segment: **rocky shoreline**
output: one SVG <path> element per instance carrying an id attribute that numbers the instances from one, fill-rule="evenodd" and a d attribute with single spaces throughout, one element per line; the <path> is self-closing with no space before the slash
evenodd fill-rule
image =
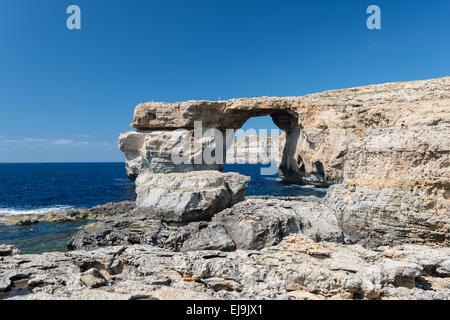
<path id="1" fill-rule="evenodd" d="M 96 207 L 76 216 L 70 211 L 61 213 L 60 221 L 90 218 L 96 217 L 98 221 L 83 227 L 68 243 L 68 252 L 55 252 L 38 255 L 22 255 L 12 246 L 0 246 L 0 297 L 7 299 L 245 299 L 448 299 L 450 295 L 450 248 L 446 247 L 415 244 L 406 244 L 371 248 L 352 243 L 339 228 L 337 219 L 324 204 L 324 200 L 313 197 L 284 198 L 270 197 L 252 197 L 218 213 L 210 221 L 170 224 L 134 213 L 131 204 L 127 202 Z M 129 206 L 131 211 L 124 213 L 122 209 Z M 42 217 L 41 221 L 48 222 L 48 217 Z"/>
<path id="2" fill-rule="evenodd" d="M 405 299 L 448 300 L 450 296 L 450 77 L 420 81 L 393 83 L 330 91 L 301 97 L 236 99 L 225 101 L 191 101 L 176 103 L 146 103 L 136 106 L 132 127 L 137 130 L 120 135 L 119 144 L 127 159 L 126 166 L 128 176 L 136 182 L 137 201 L 109 204 L 90 209 L 48 213 L 41 216 L 32 215 L 0 217 L 3 224 L 28 225 L 43 222 L 96 221 L 81 228 L 67 244 L 68 252 L 55 252 L 38 255 L 22 255 L 12 246 L 0 246 L 0 298 L 15 299 L 382 299 Z M 284 181 L 330 186 L 325 197 L 244 197 L 250 178 L 237 173 L 221 173 L 221 164 L 172 163 L 170 156 L 178 141 L 190 146 L 195 136 L 194 122 L 201 120 L 206 128 L 221 130 L 241 127 L 251 116 L 271 115 L 276 125 L 283 130 L 279 174 Z M 203 136 L 200 144 L 205 151 L 223 143 Z"/>
<path id="3" fill-rule="evenodd" d="M 59 223 L 107 219 L 108 217 L 113 218 L 122 217 L 132 213 L 136 206 L 135 202 L 129 201 L 122 201 L 124 202 L 109 203 L 104 205 L 100 205 L 86 209 L 73 209 L 62 211 L 53 211 L 42 214 L 0 215 L 0 225 L 14 225 L 21 226 L 32 225 L 41 222 Z"/>

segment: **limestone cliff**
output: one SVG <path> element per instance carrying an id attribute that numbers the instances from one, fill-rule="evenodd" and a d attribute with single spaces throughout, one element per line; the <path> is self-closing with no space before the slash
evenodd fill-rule
<path id="1" fill-rule="evenodd" d="M 167 153 L 171 146 L 166 146 L 167 141 L 178 141 L 183 138 L 174 133 L 174 129 L 185 128 L 189 132 L 193 131 L 195 121 L 202 121 L 203 128 L 238 129 L 252 116 L 271 115 L 275 123 L 283 130 L 286 144 L 283 154 L 283 162 L 280 168 L 281 174 L 288 180 L 308 182 L 308 175 L 314 174 L 320 176 L 330 183 L 343 181 L 344 160 L 349 146 L 365 137 L 370 129 L 379 128 L 393 128 L 394 131 L 416 127 L 416 131 L 424 127 L 441 127 L 448 128 L 450 121 L 450 77 L 445 78 L 410 82 L 392 83 L 324 92 L 300 97 L 271 97 L 234 99 L 226 101 L 191 101 L 176 103 L 144 103 L 137 106 L 131 126 L 138 131 L 123 134 L 119 140 L 120 147 L 127 157 L 130 175 L 136 175 L 140 169 L 132 162 L 139 157 L 141 167 L 147 167 L 142 164 L 150 159 L 155 163 L 160 163 L 154 159 L 166 159 Z M 197 165 L 188 169 L 201 170 L 216 169 L 221 166 L 214 167 Z"/>
<path id="2" fill-rule="evenodd" d="M 326 203 L 334 210 L 342 229 L 352 240 L 370 243 L 389 243 L 393 241 L 428 242 L 450 243 L 450 202 L 449 198 L 450 168 L 450 77 L 429 80 L 391 83 L 339 90 L 335 90 L 298 97 L 269 97 L 234 99 L 226 101 L 191 101 L 175 103 L 143 103 L 136 107 L 132 125 L 137 130 L 121 135 L 119 141 L 120 147 L 127 157 L 127 170 L 130 177 L 135 179 L 143 170 L 157 173 L 184 172 L 195 170 L 221 170 L 221 164 L 186 164 L 179 166 L 170 164 L 170 150 L 174 143 L 184 140 L 189 144 L 193 142 L 195 121 L 201 121 L 204 128 L 215 128 L 222 131 L 240 128 L 249 118 L 269 114 L 282 131 L 283 143 L 279 168 L 280 176 L 287 181 L 320 185 L 338 184 L 329 190 Z M 213 138 L 204 138 L 202 146 L 206 148 L 217 143 Z M 175 129 L 186 129 L 181 133 Z"/>
<path id="3" fill-rule="evenodd" d="M 281 143 L 279 136 L 253 135 L 247 135 L 234 140 L 233 148 L 232 152 L 227 153 L 232 156 L 227 158 L 227 163 L 246 164 L 268 164 L 272 162 L 279 164 L 280 159 L 279 155 L 281 151 L 279 150 Z"/>

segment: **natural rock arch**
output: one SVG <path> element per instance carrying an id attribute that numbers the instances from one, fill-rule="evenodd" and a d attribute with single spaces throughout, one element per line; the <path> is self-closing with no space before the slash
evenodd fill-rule
<path id="1" fill-rule="evenodd" d="M 189 138 L 176 136 L 175 129 L 186 129 L 192 137 L 196 121 L 200 121 L 204 129 L 215 128 L 225 132 L 226 129 L 240 129 L 246 121 L 253 117 L 270 116 L 274 122 L 283 132 L 281 139 L 282 148 L 279 167 L 279 172 L 282 179 L 295 183 L 311 183 L 319 185 L 327 184 L 324 174 L 317 174 L 315 166 L 309 166 L 307 171 L 303 161 L 300 167 L 295 159 L 298 155 L 297 145 L 302 128 L 300 118 L 296 105 L 296 100 L 284 98 L 260 98 L 258 99 L 237 99 L 225 101 L 192 101 L 172 103 L 144 103 L 137 106 L 135 110 L 133 121 L 131 125 L 136 131 L 122 135 L 120 139 L 120 146 L 127 158 L 127 169 L 129 177 L 133 179 L 138 175 L 141 170 L 150 170 L 158 173 L 183 172 L 201 170 L 221 170 L 224 165 L 198 165 L 174 166 L 169 163 L 169 157 L 168 153 L 173 146 L 168 141 Z M 161 141 L 160 137 L 164 137 L 165 141 Z M 162 167 L 155 164 L 165 164 Z"/>
<path id="2" fill-rule="evenodd" d="M 239 128 L 252 116 L 271 115 L 279 127 L 284 130 L 284 146 L 280 168 L 280 176 L 285 180 L 302 183 L 334 184 L 328 191 L 324 203 L 333 209 L 341 228 L 352 241 L 386 244 L 394 241 L 450 243 L 449 210 L 448 190 L 450 185 L 448 176 L 450 124 L 449 108 L 450 102 L 450 77 L 420 81 L 391 83 L 323 92 L 300 97 L 247 98 L 224 101 L 192 101 L 172 103 L 146 103 L 137 105 L 132 125 L 137 130 L 123 134 L 119 138 L 120 147 L 127 157 L 127 174 L 134 179 L 142 170 L 157 173 L 186 172 L 200 170 L 221 170 L 221 165 L 194 165 L 174 166 L 170 159 L 170 150 L 178 139 L 190 139 L 196 119 L 202 121 L 205 128 Z M 179 127 L 187 130 L 184 136 L 176 132 Z M 292 124 L 296 117 L 296 126 Z"/>

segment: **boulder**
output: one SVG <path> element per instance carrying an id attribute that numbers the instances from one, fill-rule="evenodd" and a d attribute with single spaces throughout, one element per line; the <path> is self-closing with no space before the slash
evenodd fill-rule
<path id="1" fill-rule="evenodd" d="M 394 261 L 390 260 L 383 263 L 383 268 L 387 275 L 388 281 L 397 287 L 406 287 L 412 289 L 415 287 L 415 279 L 421 275 L 422 271 L 422 267 L 414 263 L 402 261 Z"/>
<path id="2" fill-rule="evenodd" d="M 2 292 L 6 292 L 10 291 L 12 283 L 8 276 L 1 276 L 0 279 L 0 293 Z"/>
<path id="3" fill-rule="evenodd" d="M 11 245 L 0 245 L 0 257 L 5 256 L 10 256 L 19 254 L 20 251 L 13 246 Z"/>
<path id="4" fill-rule="evenodd" d="M 172 233 L 165 243 L 164 247 L 169 248 L 175 251 L 179 251 L 184 252 L 188 251 L 209 250 L 233 251 L 237 248 L 223 226 L 217 223 L 197 222 L 193 222 Z"/>
<path id="5" fill-rule="evenodd" d="M 186 173 L 156 174 L 149 172 L 141 173 L 136 180 L 137 206 L 136 213 L 170 222 L 187 222 L 204 220 L 244 199 L 245 192 L 250 178 L 236 173 L 223 173 L 216 171 L 195 171 Z"/>
<path id="6" fill-rule="evenodd" d="M 301 234 L 316 241 L 330 241 L 341 242 L 344 240 L 342 232 L 338 226 L 337 221 L 332 211 L 318 201 L 305 202 L 299 201 L 289 201 L 273 199 L 258 199 L 249 199 L 219 213 L 213 217 L 213 221 L 217 222 L 225 226 L 225 228 L 238 249 L 248 249 L 257 250 L 278 244 L 285 237 L 291 234 Z"/>
<path id="7" fill-rule="evenodd" d="M 442 277 L 450 277 L 450 259 L 448 259 L 444 261 L 440 262 L 436 269 L 436 274 Z"/>

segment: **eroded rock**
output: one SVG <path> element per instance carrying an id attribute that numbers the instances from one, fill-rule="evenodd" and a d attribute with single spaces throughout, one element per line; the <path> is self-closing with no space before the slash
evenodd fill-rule
<path id="1" fill-rule="evenodd" d="M 119 221 L 108 221 L 86 226 L 74 235 L 69 242 L 67 246 L 69 250 L 93 250 L 102 247 L 137 244 L 146 245 L 150 245 L 177 251 L 216 250 L 227 251 L 231 251 L 236 249 L 235 245 L 223 226 L 217 223 L 201 222 L 193 222 L 184 226 L 174 227 L 170 227 L 160 221 L 151 219 L 138 220 L 128 219 L 123 219 Z"/>
<path id="2" fill-rule="evenodd" d="M 194 143 L 194 134 L 193 130 L 168 130 L 160 129 L 146 132 L 128 132 L 120 135 L 119 140 L 119 145 L 120 149 L 125 155 L 127 160 L 126 165 L 127 175 L 134 181 L 141 172 L 147 171 L 155 173 L 182 173 L 191 171 L 208 170 L 223 170 L 223 164 L 204 164 L 206 163 L 195 164 L 194 159 L 208 147 L 215 147 L 214 137 L 206 137 L 199 140 L 202 146 L 196 153 L 194 148 L 193 153 L 184 152 L 186 158 L 180 163 L 175 163 L 172 154 L 176 150 L 186 145 L 190 145 Z"/>
<path id="3" fill-rule="evenodd" d="M 104 205 L 100 205 L 87 209 L 72 209 L 64 211 L 54 211 L 41 214 L 5 215 L 0 215 L 0 224 L 15 225 L 27 225 L 42 222 L 60 223 L 90 220 L 103 220 L 121 218 L 131 214 L 133 210 L 136 206 L 134 201 L 124 201 L 122 202 L 108 203 Z"/>
<path id="4" fill-rule="evenodd" d="M 94 268 L 92 268 L 81 274 L 81 281 L 87 286 L 91 288 L 97 288 L 108 285 L 108 281 L 100 271 Z"/>
<path id="5" fill-rule="evenodd" d="M 255 116 L 270 115 L 283 132 L 284 147 L 281 151 L 280 176 L 289 181 L 319 184 L 341 183 L 344 179 L 344 165 L 347 156 L 351 155 L 349 149 L 352 144 L 360 142 L 371 128 L 389 128 L 402 136 L 402 130 L 413 127 L 449 126 L 450 122 L 450 113 L 448 109 L 450 102 L 449 86 L 450 77 L 419 81 L 389 83 L 339 90 L 332 90 L 300 97 L 268 97 L 233 99 L 225 101 L 189 101 L 172 103 L 154 102 L 139 104 L 135 109 L 132 125 L 138 132 L 126 134 L 133 136 L 124 150 L 132 175 L 136 176 L 141 168 L 139 162 L 145 166 L 160 157 L 152 153 L 146 153 L 142 142 L 147 134 L 161 135 L 179 128 L 192 130 L 195 121 L 202 121 L 203 128 L 238 129 L 250 118 Z M 419 140 L 433 144 L 429 136 Z M 201 170 L 208 169 L 198 167 L 189 170 Z M 387 144 L 396 144 L 395 139 Z M 159 144 L 155 144 L 154 150 L 158 149 Z"/>
<path id="6" fill-rule="evenodd" d="M 19 254 L 20 251 L 18 249 L 11 245 L 0 245 L 0 257 L 3 256 L 11 256 Z"/>
<path id="7" fill-rule="evenodd" d="M 191 164 L 173 166 L 169 159 L 169 151 L 178 140 L 192 143 L 194 122 L 201 120 L 204 128 L 216 128 L 220 130 L 240 128 L 249 117 L 269 115 L 283 132 L 281 138 L 279 172 L 281 178 L 286 181 L 324 186 L 339 184 L 337 188 L 330 190 L 331 194 L 327 203 L 337 216 L 340 226 L 352 241 L 374 246 L 385 244 L 407 242 L 437 243 L 448 244 L 450 203 L 448 199 L 450 151 L 449 129 L 450 121 L 450 77 L 418 81 L 389 83 L 339 90 L 334 90 L 298 97 L 270 97 L 234 99 L 226 101 L 191 101 L 172 103 L 143 103 L 136 107 L 132 124 L 137 131 L 124 134 L 120 139 L 121 148 L 127 158 L 127 166 L 130 177 L 135 178 L 145 171 L 160 173 L 211 169 L 211 167 Z M 210 139 L 202 142 L 211 147 L 220 142 Z"/>
<path id="8" fill-rule="evenodd" d="M 126 219 L 122 218 L 114 221 L 110 221 L 100 222 L 92 225 L 88 225 L 83 228 L 72 237 L 67 246 L 68 250 L 91 250 L 100 247 L 137 244 L 159 245 L 163 244 L 169 235 L 168 227 L 159 221 L 148 219 Z"/>
<path id="9" fill-rule="evenodd" d="M 239 203 L 216 214 L 211 222 L 193 222 L 182 225 L 175 226 L 144 216 L 137 215 L 112 221 L 105 221 L 86 226 L 73 236 L 68 245 L 68 250 L 90 250 L 100 247 L 135 244 L 152 245 L 176 251 L 214 250 L 227 251 L 232 251 L 236 249 L 253 249 L 257 250 L 278 244 L 285 237 L 291 234 L 301 234 L 317 242 L 324 241 L 344 242 L 344 236 L 332 211 L 322 203 L 319 198 L 307 197 L 278 199 L 275 197 L 261 198 L 256 197 Z"/>
<path id="10" fill-rule="evenodd" d="M 134 245 L 106 247 L 90 251 L 77 251 L 36 255 L 17 255 L 0 261 L 1 283 L 6 283 L 7 290 L 14 290 L 10 282 L 24 279 L 33 284 L 27 295 L 11 297 L 13 299 L 175 299 L 179 298 L 218 299 L 431 299 L 448 299 L 450 295 L 450 278 L 439 273 L 429 274 L 423 267 L 433 261 L 443 261 L 450 256 L 450 249 L 420 245 L 404 245 L 392 247 L 380 247 L 376 250 L 366 249 L 359 245 L 347 245 L 328 242 L 317 242 L 299 235 L 286 236 L 278 245 L 259 250 L 239 250 L 231 252 L 205 251 L 174 252 L 164 248 L 146 245 Z M 51 268 L 40 267 L 44 262 L 55 266 Z"/>
<path id="11" fill-rule="evenodd" d="M 344 239 L 343 233 L 338 226 L 337 221 L 332 211 L 318 201 L 289 201 L 273 199 L 249 199 L 231 207 L 214 216 L 213 220 L 224 225 L 228 233 L 232 238 L 238 249 L 253 249 L 257 250 L 277 244 L 285 237 L 291 234 L 302 234 L 316 241 L 331 241 L 342 242 Z"/>
<path id="12" fill-rule="evenodd" d="M 340 184 L 330 187 L 325 199 L 325 204 L 332 209 L 342 230 L 351 241 L 374 247 L 384 245 L 407 243 L 432 243 L 444 245 L 450 245 L 450 204 L 445 191 L 439 190 L 406 189 L 402 188 L 387 188 L 357 187 Z M 425 202 L 431 205 L 425 206 Z"/>
<path id="13" fill-rule="evenodd" d="M 211 218 L 215 214 L 220 211 L 231 206 L 236 203 L 243 200 L 247 185 L 250 179 L 248 177 L 235 173 L 223 173 L 216 171 L 194 171 L 186 173 L 156 174 L 149 172 L 145 172 L 140 174 L 136 181 L 137 205 L 136 213 L 142 214 L 165 221 L 176 222 L 186 222 L 203 220 Z"/>
<path id="14" fill-rule="evenodd" d="M 234 251 L 236 247 L 223 225 L 216 223 L 199 222 L 197 223 L 194 222 L 180 228 L 176 231 L 172 233 L 163 246 L 176 251 L 180 251 L 184 252 L 188 251 L 211 250 L 230 251 Z"/>

